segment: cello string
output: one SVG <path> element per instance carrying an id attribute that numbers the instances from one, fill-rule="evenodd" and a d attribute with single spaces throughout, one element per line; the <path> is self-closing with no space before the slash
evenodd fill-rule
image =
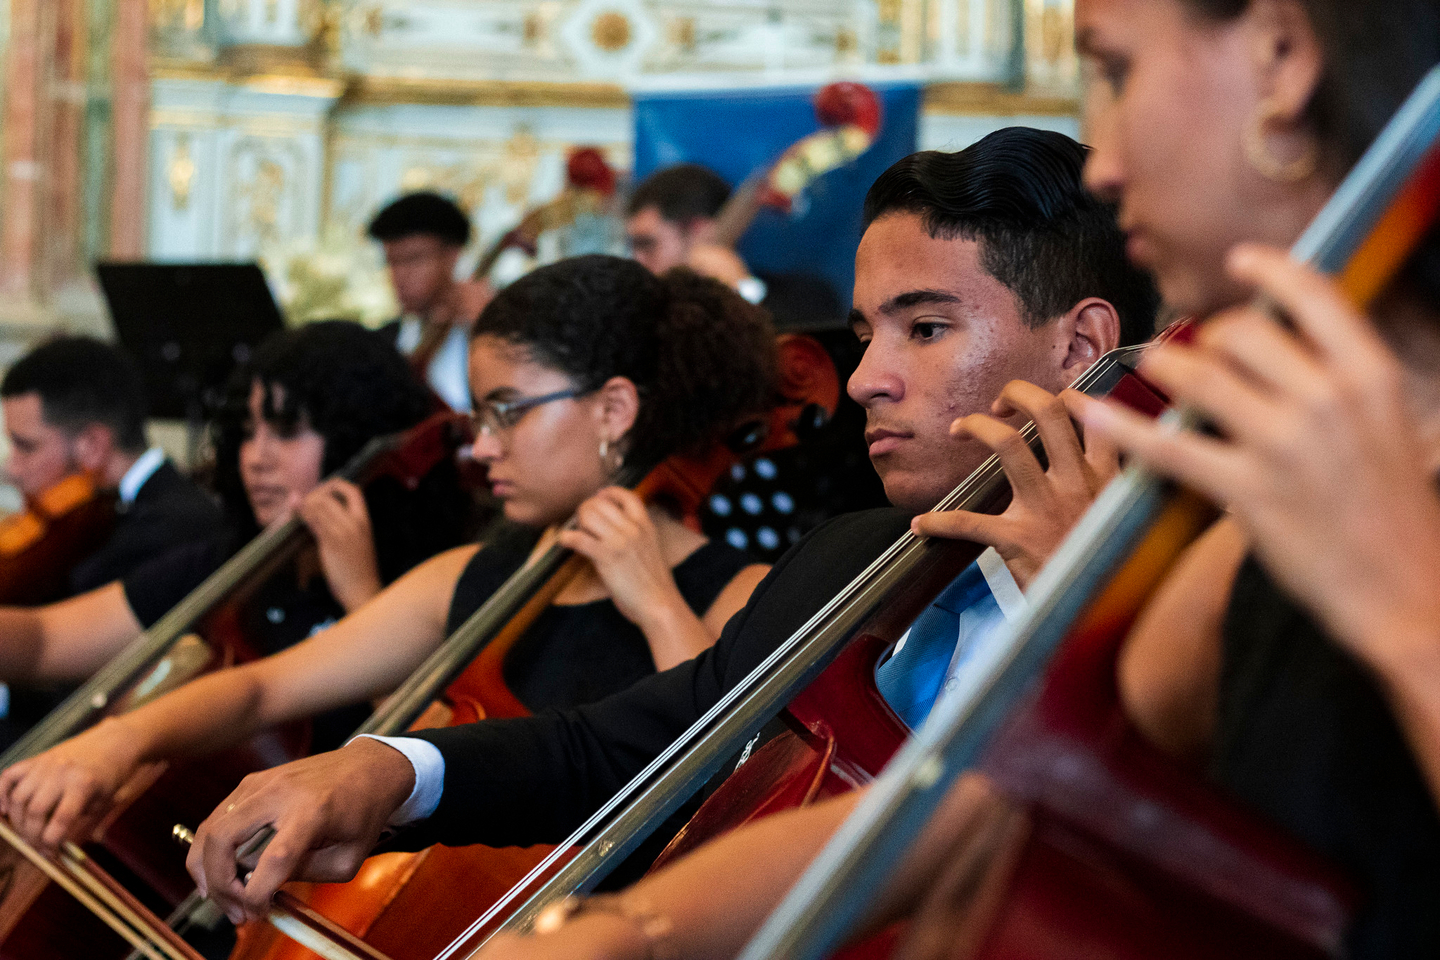
<path id="1" fill-rule="evenodd" d="M 41 854 L 19 837 L 4 819 L 0 817 L 0 840 L 10 845 L 54 882 L 87 908 L 98 918 L 150 960 L 176 960 L 176 958 L 157 952 L 157 947 L 147 938 L 131 927 L 92 895 L 90 891 L 75 878 L 71 877 L 64 869 Z"/>
<path id="2" fill-rule="evenodd" d="M 904 554 L 923 549 L 925 541 L 908 530 L 785 642 L 730 691 L 623 788 L 453 941 L 435 960 L 447 960 L 463 947 L 464 943 L 528 893 L 530 897 L 506 923 L 507 928 L 521 910 L 527 916 L 574 889 L 557 889 L 563 873 L 541 884 L 541 879 L 575 847 L 599 840 L 602 827 L 621 806 L 628 804 L 627 811 L 644 802 L 661 784 L 653 782 L 672 759 L 692 748 L 711 732 L 709 728 L 763 685 L 774 668 L 802 646 L 818 628 L 865 594 L 881 572 L 892 566 Z M 998 457 L 992 455 L 934 507 L 932 513 L 955 508 L 1004 475 Z M 1071 384 L 1074 389 L 1086 391 L 1113 374 L 1131 372 L 1130 362 L 1148 346 L 1144 344 L 1109 352 Z M 1034 424 L 1029 422 L 1019 431 L 1028 445 L 1034 446 L 1039 434 Z"/>
<path id="3" fill-rule="evenodd" d="M 1000 668 L 973 684 L 973 695 L 949 697 L 912 742 L 906 746 L 773 911 L 740 954 L 741 960 L 799 960 L 822 956 L 835 947 L 857 919 L 855 908 L 890 877 L 900 856 L 918 834 L 949 783 L 975 760 L 1009 697 L 999 691 L 1022 678 Z M 1392 276 L 1424 232 L 1413 209 L 1397 220 L 1389 216 L 1398 201 L 1407 206 L 1421 200 L 1431 221 L 1440 203 L 1440 188 L 1430 181 L 1422 194 L 1415 193 L 1416 177 L 1440 176 L 1440 69 L 1437 65 L 1423 78 L 1290 250 L 1291 259 L 1338 277 L 1342 291 L 1356 300 L 1378 291 L 1385 277 Z M 1135 467 L 1108 485 L 1035 579 L 1031 609 L 1005 631 L 1010 663 L 1019 662 L 1030 647 L 1055 649 L 1099 591 L 1102 571 L 1126 529 L 1148 528 L 1162 484 Z M 1345 267 L 1356 253 L 1384 258 L 1366 264 L 1352 288 Z M 1184 411 L 1172 412 L 1172 422 L 1184 429 L 1195 425 Z M 1025 669 L 1038 672 L 1049 658 L 1031 655 Z M 1395 233 L 1372 246 L 1377 232 Z"/>
<path id="4" fill-rule="evenodd" d="M 94 861 L 77 846 L 67 841 L 61 847 L 59 863 L 65 869 L 120 918 L 167 956 L 177 960 L 194 960 L 182 949 L 178 949 L 164 934 L 169 931 L 158 927 L 127 901 L 127 897 L 114 882 L 103 875 Z"/>

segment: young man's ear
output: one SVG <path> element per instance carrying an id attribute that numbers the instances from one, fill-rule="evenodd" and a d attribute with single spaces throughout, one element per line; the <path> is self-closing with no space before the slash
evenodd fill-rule
<path id="1" fill-rule="evenodd" d="M 1072 379 L 1082 373 L 1100 357 L 1119 346 L 1121 326 L 1118 313 L 1110 302 L 1097 298 L 1088 298 L 1079 302 L 1060 319 L 1060 327 L 1067 339 L 1063 369 Z"/>
<path id="2" fill-rule="evenodd" d="M 91 423 L 82 428 L 75 436 L 72 449 L 75 461 L 80 468 L 91 473 L 97 473 L 103 471 L 115 449 L 113 433 L 109 427 L 98 423 Z"/>

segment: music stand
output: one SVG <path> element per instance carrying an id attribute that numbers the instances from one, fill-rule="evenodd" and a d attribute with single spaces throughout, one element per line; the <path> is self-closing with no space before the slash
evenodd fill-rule
<path id="1" fill-rule="evenodd" d="M 284 321 L 257 263 L 183 263 L 99 262 L 95 268 L 120 343 L 136 361 L 144 379 L 151 416 L 186 420 L 191 459 L 197 450 L 207 405 L 217 399 L 235 365 L 245 361 L 263 338 L 284 327 Z"/>

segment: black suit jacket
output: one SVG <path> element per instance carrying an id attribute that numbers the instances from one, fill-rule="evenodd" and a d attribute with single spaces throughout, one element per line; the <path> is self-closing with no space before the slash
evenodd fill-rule
<path id="1" fill-rule="evenodd" d="M 119 513 L 113 533 L 102 547 L 71 570 L 70 580 L 73 593 L 79 594 L 122 578 L 139 565 L 183 544 L 211 539 L 223 530 L 223 515 L 216 501 L 166 460 L 139 489 L 134 500 Z"/>
<path id="2" fill-rule="evenodd" d="M 779 561 L 757 588 L 746 607 L 729 621 L 717 643 L 694 659 L 642 681 L 606 699 L 564 712 L 549 711 L 522 719 L 489 721 L 414 734 L 436 745 L 446 758 L 444 794 L 433 816 L 398 839 L 408 849 L 441 842 L 451 845 L 482 843 L 497 846 L 559 842 L 627 782 L 907 530 L 910 514 L 890 508 L 841 516 L 815 529 Z"/>

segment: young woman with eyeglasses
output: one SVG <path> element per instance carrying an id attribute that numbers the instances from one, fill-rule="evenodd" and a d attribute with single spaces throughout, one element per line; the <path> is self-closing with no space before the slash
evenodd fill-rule
<path id="1" fill-rule="evenodd" d="M 531 710 L 589 703 L 709 647 L 767 570 L 730 546 L 708 541 L 665 512 L 612 483 L 623 463 L 643 471 L 675 452 L 701 445 L 772 402 L 776 373 L 775 337 L 766 315 L 721 284 L 680 270 L 658 279 L 633 261 L 592 255 L 540 268 L 501 292 L 483 313 L 474 331 L 469 365 L 477 431 L 473 449 L 511 525 L 480 545 L 454 549 L 430 559 L 335 625 L 275 656 L 204 677 L 129 714 L 108 721 L 0 775 L 0 808 L 29 839 L 53 847 L 82 811 L 108 798 L 141 763 L 216 751 L 273 724 L 376 698 L 395 688 L 538 547 L 540 532 L 575 518 L 574 526 L 554 536 L 590 562 L 507 654 L 503 675 L 510 690 Z"/>

